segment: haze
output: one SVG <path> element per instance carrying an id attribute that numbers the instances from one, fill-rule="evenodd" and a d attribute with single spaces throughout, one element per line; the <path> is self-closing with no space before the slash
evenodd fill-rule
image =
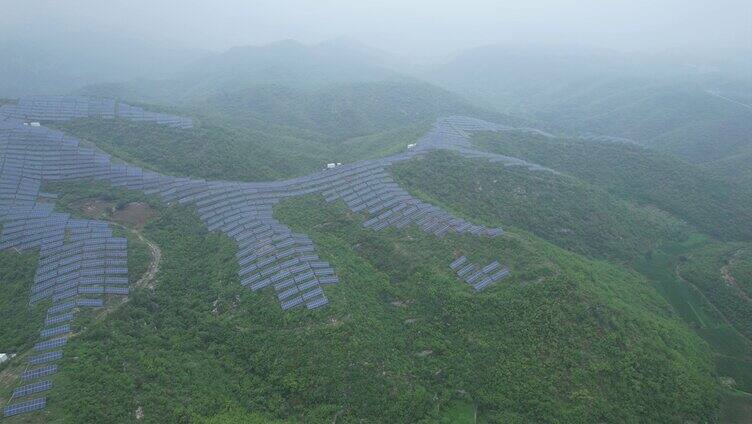
<path id="1" fill-rule="evenodd" d="M 661 52 L 666 50 L 744 52 L 752 51 L 752 2 L 745 0 L 580 1 L 570 0 L 497 1 L 485 0 L 470 0 L 459 2 L 421 0 L 411 1 L 389 0 L 378 2 L 356 2 L 341 0 L 250 1 L 234 0 L 213 1 L 141 0 L 117 1 L 85 0 L 56 1 L 52 0 L 13 0 L 4 4 L 0 20 L 5 36 L 61 30 L 109 32 L 176 47 L 206 49 L 220 51 L 238 45 L 261 44 L 289 38 L 308 43 L 344 36 L 412 59 L 438 57 L 475 46 L 499 43 L 561 43 L 602 47 L 625 51 Z"/>

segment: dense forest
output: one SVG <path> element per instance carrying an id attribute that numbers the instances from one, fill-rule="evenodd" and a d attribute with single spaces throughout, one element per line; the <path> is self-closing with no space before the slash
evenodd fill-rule
<path id="1" fill-rule="evenodd" d="M 475 138 L 477 144 L 491 151 L 522 158 L 570 174 L 619 196 L 644 205 L 654 206 L 686 221 L 702 231 L 725 239 L 740 240 L 752 240 L 752 192 L 749 187 L 715 178 L 702 170 L 668 155 L 654 152 L 639 146 L 622 143 L 608 143 L 567 139 L 554 139 L 532 136 L 518 132 L 482 133 Z"/>

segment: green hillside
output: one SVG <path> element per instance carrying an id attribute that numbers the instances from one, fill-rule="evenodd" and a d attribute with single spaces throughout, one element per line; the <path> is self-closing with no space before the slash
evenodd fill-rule
<path id="1" fill-rule="evenodd" d="M 709 245 L 703 249 L 692 252 L 677 269 L 678 274 L 703 293 L 713 304 L 718 306 L 718 312 L 742 335 L 752 342 L 752 254 L 749 244 Z"/>
<path id="2" fill-rule="evenodd" d="M 641 204 L 654 206 L 690 223 L 701 231 L 726 239 L 739 240 L 752 240 L 752 192 L 746 187 L 729 183 L 713 177 L 699 168 L 675 159 L 667 155 L 652 152 L 638 146 L 616 143 L 590 142 L 566 139 L 551 139 L 514 132 L 480 134 L 475 139 L 476 144 L 491 151 L 518 157 L 567 173 L 602 188 L 615 195 Z"/>
<path id="3" fill-rule="evenodd" d="M 710 173 L 720 178 L 743 185 L 750 186 L 752 183 L 752 166 L 749 165 L 752 163 L 752 147 L 746 152 L 719 160 L 703 164 L 703 167 Z"/>
<path id="4" fill-rule="evenodd" d="M 3 330 L 0 334 L 0 353 L 12 353 L 26 350 L 36 341 L 37 333 L 43 320 L 47 305 L 42 304 L 30 307 L 29 302 L 34 274 L 36 270 L 37 255 L 33 253 L 20 253 L 10 250 L 0 251 L 0 309 L 0 320 L 3 324 Z M 0 365 L 1 372 L 5 364 Z"/>
<path id="5" fill-rule="evenodd" d="M 265 45 L 236 47 L 222 53 L 207 55 L 185 66 L 181 70 L 166 78 L 129 80 L 125 82 L 94 84 L 79 90 L 81 94 L 123 97 L 133 100 L 155 103 L 191 104 L 216 95 L 230 94 L 257 86 L 275 85 L 300 89 L 311 89 L 343 84 L 352 84 L 382 81 L 401 77 L 397 73 L 383 66 L 381 58 L 366 47 L 333 41 L 307 45 L 291 40 L 286 40 Z"/>
<path id="6" fill-rule="evenodd" d="M 308 173 L 323 167 L 329 157 L 330 149 L 323 143 L 299 138 L 281 131 L 273 133 L 225 125 L 210 121 L 201 123 L 191 130 L 184 130 L 146 123 L 139 123 L 123 120 L 111 120 L 85 119 L 56 124 L 62 130 L 94 144 L 103 150 L 127 162 L 175 175 L 217 179 L 226 179 L 246 181 L 270 180 Z"/>
<path id="7" fill-rule="evenodd" d="M 465 218 L 491 226 L 508 223 L 531 232 L 559 246 L 588 256 L 621 261 L 629 261 L 641 256 L 665 240 L 679 240 L 687 237 L 687 228 L 679 221 L 653 208 L 639 207 L 624 201 L 596 187 L 572 177 L 545 172 L 532 171 L 519 167 L 504 167 L 488 162 L 467 160 L 451 153 L 439 152 L 431 154 L 427 159 L 397 164 L 393 168 L 398 180 L 425 200 L 444 207 Z"/>
<path id="8" fill-rule="evenodd" d="M 146 106 L 153 110 L 164 110 L 193 116 L 197 126 L 189 131 L 145 123 L 120 120 L 79 119 L 55 124 L 61 130 L 95 144 L 100 148 L 128 162 L 177 175 L 187 175 L 205 178 L 250 181 L 277 179 L 306 174 L 323 168 L 327 162 L 347 162 L 397 153 L 422 136 L 437 118 L 454 114 L 471 114 L 513 124 L 521 121 L 498 114 L 490 114 L 468 104 L 456 96 L 434 86 L 408 79 L 399 80 L 335 85 L 322 88 L 305 88 L 276 85 L 257 86 L 228 94 L 212 96 L 190 106 Z"/>
<path id="9" fill-rule="evenodd" d="M 476 214 L 482 222 L 492 225 L 519 226 L 559 245 L 592 257 L 616 260 L 639 273 L 671 304 L 673 310 L 708 343 L 713 352 L 715 371 L 720 380 L 735 390 L 724 395 L 722 421 L 735 417 L 732 422 L 744 422 L 750 416 L 743 394 L 752 392 L 752 341 L 744 334 L 748 329 L 750 300 L 748 295 L 752 269 L 749 258 L 750 243 L 720 243 L 700 234 L 690 234 L 672 218 L 652 208 L 641 208 L 622 201 L 615 201 L 597 189 L 573 177 L 534 173 L 518 168 L 505 168 L 469 161 L 450 154 L 432 154 L 426 159 L 396 165 L 394 169 L 399 180 L 415 194 L 466 217 Z M 724 282 L 722 271 L 725 265 L 741 289 L 730 287 Z"/>
<path id="10" fill-rule="evenodd" d="M 431 85 L 413 80 L 396 80 L 337 85 L 311 89 L 277 85 L 258 85 L 251 88 L 208 97 L 203 104 L 207 106 L 210 113 L 216 113 L 236 124 L 245 126 L 270 124 L 306 130 L 335 140 L 371 134 L 418 122 L 431 122 L 440 117 L 455 114 L 483 115 L 483 111 L 468 104 L 455 95 Z"/>
<path id="11" fill-rule="evenodd" d="M 327 206 L 319 196 L 285 201 L 274 214 L 294 229 L 312 235 L 320 255 L 336 267 L 343 283 L 326 288 L 332 303 L 326 310 L 282 313 L 270 292 L 252 293 L 238 285 L 233 244 L 225 237 L 207 232 L 190 210 L 153 203 L 159 215 L 145 226 L 145 235 L 163 249 L 163 264 L 154 289 L 135 289 L 127 302 L 101 319 L 90 319 L 67 348 L 66 361 L 48 408 L 50 421 L 67 420 L 106 422 L 130 421 L 138 409 L 144 413 L 143 422 L 193 421 L 219 414 L 208 422 L 239 422 L 251 415 L 301 422 L 375 422 L 448 422 L 476 410 L 479 422 L 543 422 L 704 421 L 712 419 L 717 401 L 710 351 L 678 319 L 666 302 L 637 274 L 604 262 L 587 260 L 509 226 L 509 235 L 495 239 L 458 236 L 439 239 L 414 229 L 376 233 L 360 228 L 363 218 L 347 211 L 341 203 Z M 513 277 L 478 295 L 453 276 L 446 263 L 459 251 L 477 260 L 500 259 L 513 269 Z M 90 196 L 112 196 L 106 190 Z"/>

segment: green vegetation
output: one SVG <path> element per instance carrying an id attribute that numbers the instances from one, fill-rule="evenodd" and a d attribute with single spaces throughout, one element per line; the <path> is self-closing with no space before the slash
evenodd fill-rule
<path id="1" fill-rule="evenodd" d="M 176 175 L 187 175 L 212 179 L 253 180 L 270 180 L 309 172 L 322 167 L 326 156 L 326 148 L 311 142 L 307 145 L 301 140 L 291 137 L 274 137 L 258 132 L 205 124 L 191 130 L 181 130 L 153 124 L 120 120 L 107 121 L 88 119 L 67 122 L 58 125 L 66 132 L 91 142 L 107 152 L 130 163 Z"/>
<path id="2" fill-rule="evenodd" d="M 464 218 L 491 226 L 513 226 L 527 230 L 561 247 L 593 257 L 618 260 L 624 262 L 640 257 L 664 240 L 678 240 L 687 237 L 687 229 L 678 221 L 655 209 L 635 206 L 573 177 L 529 170 L 519 167 L 504 167 L 485 161 L 474 161 L 446 152 L 430 153 L 426 159 L 397 164 L 391 168 L 397 179 L 414 194 L 433 204 L 437 204 Z"/>
<path id="3" fill-rule="evenodd" d="M 749 260 L 749 256 L 745 257 L 741 256 L 745 249 L 750 249 L 750 245 L 731 245 L 722 244 L 708 246 L 701 250 L 695 250 L 677 270 L 680 275 L 691 284 L 702 292 L 713 304 L 718 306 L 719 312 L 734 327 L 748 339 L 752 339 L 752 284 L 746 271 L 752 264 Z M 745 275 L 740 278 L 736 278 L 740 268 Z M 739 269 L 739 262 L 742 262 Z"/>
<path id="4" fill-rule="evenodd" d="M 734 185 L 711 177 L 700 169 L 662 154 L 652 152 L 637 146 L 615 143 L 592 142 L 564 139 L 549 139 L 516 132 L 478 134 L 475 139 L 476 144 L 494 152 L 518 157 L 547 166 L 602 188 L 617 196 L 640 204 L 651 205 L 668 212 L 709 234 L 731 240 L 752 240 L 752 192 L 746 187 Z"/>
<path id="5" fill-rule="evenodd" d="M 709 173 L 723 179 L 743 185 L 749 186 L 752 182 L 752 166 L 748 165 L 752 163 L 752 151 L 747 151 L 742 153 L 715 161 L 703 164 L 703 168 Z"/>
<path id="6" fill-rule="evenodd" d="M 721 244 L 699 235 L 686 236 L 686 230 L 674 220 L 650 208 L 637 207 L 615 199 L 572 177 L 529 171 L 519 168 L 503 168 L 480 161 L 472 162 L 447 153 L 436 153 L 424 159 L 395 165 L 391 168 L 400 181 L 414 194 L 472 220 L 474 216 L 484 224 L 521 227 L 559 245 L 589 256 L 619 260 L 644 275 L 687 323 L 708 342 L 714 352 L 716 375 L 731 380 L 735 389 L 752 392 L 752 344 L 732 326 L 720 311 L 731 310 L 738 324 L 746 325 L 745 312 L 750 299 L 737 291 L 721 296 L 713 293 L 730 291 L 721 287 L 721 269 L 731 252 L 735 256 L 728 269 L 740 286 L 748 283 L 752 274 L 752 262 L 747 244 Z M 693 276 L 694 284 L 682 278 L 690 268 L 697 271 Z M 724 402 L 737 402 L 739 398 L 723 396 Z M 562 234 L 561 228 L 574 228 L 570 234 Z M 602 228 L 597 224 L 605 219 L 607 224 Z M 699 291 L 704 287 L 712 293 Z"/>
<path id="7" fill-rule="evenodd" d="M 508 117 L 492 115 L 476 107 L 471 106 L 455 95 L 428 84 L 407 79 L 335 85 L 309 89 L 277 85 L 256 85 L 250 88 L 212 96 L 201 102 L 199 108 L 207 113 L 215 113 L 236 125 L 249 128 L 261 125 L 274 125 L 299 129 L 314 135 L 320 135 L 330 140 L 339 140 L 372 134 L 421 122 L 433 122 L 436 118 L 453 114 L 469 114 L 482 117 L 492 116 L 498 120 L 510 121 Z"/>
<path id="8" fill-rule="evenodd" d="M 749 417 L 752 416 L 752 395 L 744 393 L 730 391 L 723 394 L 724 396 L 723 408 L 720 415 L 719 422 L 731 424 L 744 424 L 749 422 Z"/>
<path id="9" fill-rule="evenodd" d="M 225 93 L 206 98 L 189 109 L 198 124 L 191 130 L 182 130 L 148 123 L 113 120 L 84 119 L 55 124 L 59 129 L 92 143 L 103 150 L 129 163 L 175 175 L 242 181 L 272 180 L 307 174 L 320 169 L 328 162 L 345 162 L 388 155 L 405 150 L 407 145 L 421 137 L 437 117 L 459 113 L 483 115 L 482 111 L 468 105 L 449 93 L 426 84 L 401 80 L 330 86 L 319 88 L 297 88 L 278 86 L 257 86 L 229 94 Z M 511 122 L 510 118 L 494 115 L 497 120 Z"/>
<path id="10" fill-rule="evenodd" d="M 697 251 L 702 259 L 704 252 L 717 250 L 722 245 L 700 236 L 694 236 L 682 243 L 667 243 L 652 251 L 634 265 L 635 269 L 647 277 L 656 288 L 672 305 L 674 309 L 702 338 L 706 340 L 714 352 L 717 376 L 722 379 L 731 378 L 736 389 L 752 393 L 752 343 L 730 324 L 721 311 L 729 307 L 722 302 L 726 299 L 707 297 L 700 288 L 683 277 L 687 274 L 683 269 L 694 261 L 694 256 Z M 702 286 L 718 283 L 716 276 L 706 276 L 710 279 L 704 282 L 699 275 L 694 278 Z"/>
<path id="11" fill-rule="evenodd" d="M 42 325 L 46 309 L 49 305 L 45 302 L 29 306 L 31 289 L 37 265 L 37 254 L 33 252 L 19 253 L 13 250 L 0 251 L 0 322 L 2 326 L 0 333 L 0 353 L 20 353 L 30 348 L 33 343 L 37 341 L 38 332 Z M 0 368 L 4 367 L 4 363 Z"/>
<path id="12" fill-rule="evenodd" d="M 154 289 L 135 289 L 129 300 L 103 318 L 83 321 L 81 333 L 68 346 L 64 365 L 49 407 L 50 421 L 122 422 L 132 420 L 140 409 L 144 422 L 202 421 L 231 423 L 272 418 L 300 422 L 377 422 L 459 422 L 477 409 L 479 422 L 603 421 L 646 420 L 666 422 L 711 419 L 717 399 L 711 373 L 712 363 L 704 345 L 675 319 L 668 306 L 638 275 L 602 262 L 589 261 L 514 230 L 504 237 L 493 239 L 459 236 L 437 239 L 416 229 L 376 233 L 361 228 L 362 218 L 347 211 L 342 204 L 326 205 L 319 196 L 291 200 L 277 207 L 276 216 L 296 230 L 311 234 L 322 257 L 334 264 L 343 283 L 326 288 L 332 305 L 319 311 L 281 312 L 271 291 L 252 293 L 238 284 L 233 242 L 222 236 L 207 232 L 190 210 L 154 203 L 160 214 L 143 231 L 163 249 L 163 264 Z M 499 258 L 512 267 L 515 276 L 479 295 L 454 277 L 446 264 L 458 251 L 480 261 Z"/>

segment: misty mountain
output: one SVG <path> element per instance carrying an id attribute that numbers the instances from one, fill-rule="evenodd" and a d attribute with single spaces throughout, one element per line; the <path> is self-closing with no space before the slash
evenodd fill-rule
<path id="1" fill-rule="evenodd" d="M 173 48 L 115 34 L 90 31 L 46 30 L 0 35 L 0 97 L 14 97 L 33 94 L 66 94 L 89 84 L 116 81 L 126 81 L 138 78 L 166 78 L 206 54 L 203 50 Z"/>
<path id="2" fill-rule="evenodd" d="M 426 83 L 406 78 L 378 81 L 340 84 L 317 88 L 305 88 L 280 85 L 259 85 L 246 89 L 218 94 L 207 97 L 203 105 L 229 119 L 244 122 L 255 120 L 259 126 L 264 123 L 306 129 L 337 139 L 366 135 L 393 128 L 421 122 L 429 123 L 439 117 L 455 114 L 470 114 L 478 116 L 489 116 L 488 112 L 466 102 L 457 95 Z"/>
<path id="3" fill-rule="evenodd" d="M 261 46 L 237 47 L 220 54 L 207 56 L 187 66 L 172 78 L 159 80 L 136 80 L 125 83 L 100 84 L 84 88 L 80 92 L 88 95 L 123 98 L 132 101 L 153 103 L 193 109 L 198 115 L 209 116 L 234 126 L 276 133 L 292 131 L 295 137 L 322 141 L 343 140 L 417 124 L 428 125 L 438 117 L 457 114 L 478 116 L 509 123 L 520 121 L 471 104 L 457 94 L 392 70 L 389 65 L 393 60 L 388 54 L 345 39 L 336 39 L 310 46 L 288 40 Z"/>
<path id="4" fill-rule="evenodd" d="M 451 60 L 425 73 L 426 79 L 503 112 L 536 120 L 550 128 L 569 133 L 594 133 L 631 139 L 646 146 L 676 154 L 689 161 L 701 163 L 720 159 L 742 153 L 752 142 L 752 109 L 736 102 L 734 98 L 747 98 L 752 91 L 752 82 L 736 78 L 744 64 L 719 60 L 712 67 L 705 62 L 688 62 L 685 56 L 652 56 L 619 54 L 607 50 L 562 48 L 535 48 L 490 46 L 463 52 Z M 731 97 L 714 95 L 719 87 Z"/>
<path id="5" fill-rule="evenodd" d="M 389 69 L 386 64 L 391 63 L 386 54 L 341 38 L 313 45 L 307 45 L 291 40 L 286 40 L 265 45 L 236 47 L 222 53 L 208 55 L 187 65 L 170 78 L 159 80 L 143 80 L 103 85 L 85 89 L 83 93 L 90 93 L 127 96 L 146 101 L 161 102 L 167 99 L 174 103 L 182 103 L 215 95 L 234 92 L 256 86 L 269 84 L 308 89 L 339 84 L 379 81 L 401 77 L 398 73 Z"/>

